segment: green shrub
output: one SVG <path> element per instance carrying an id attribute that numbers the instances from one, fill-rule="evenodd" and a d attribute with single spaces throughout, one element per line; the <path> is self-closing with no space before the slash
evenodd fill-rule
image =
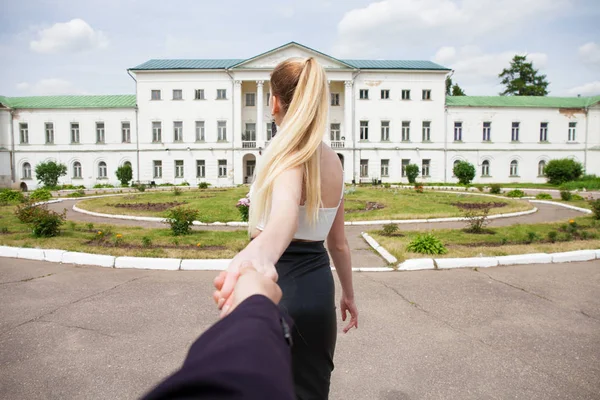
<path id="1" fill-rule="evenodd" d="M 557 241 L 558 233 L 555 231 L 549 231 L 547 235 L 550 242 L 555 243 Z"/>
<path id="2" fill-rule="evenodd" d="M 391 184 L 389 183 L 385 183 L 383 184 L 384 188 L 388 189 L 391 188 Z"/>
<path id="3" fill-rule="evenodd" d="M 60 231 L 60 226 L 66 221 L 66 209 L 61 214 L 48 209 L 46 205 L 39 205 L 35 206 L 31 204 L 26 204 L 18 207 L 17 208 L 14 213 L 21 222 L 31 226 L 32 228 L 33 235 L 37 237 L 53 237 L 58 235 Z"/>
<path id="4" fill-rule="evenodd" d="M 132 169 L 131 165 L 127 163 L 122 166 L 118 167 L 115 173 L 117 178 L 123 186 L 128 186 L 130 181 L 133 179 Z"/>
<path id="5" fill-rule="evenodd" d="M 372 178 L 372 186 L 379 186 L 379 180 L 376 178 Z"/>
<path id="6" fill-rule="evenodd" d="M 383 225 L 382 235 L 387 236 L 391 236 L 395 234 L 399 229 L 398 225 L 396 224 L 391 223 Z"/>
<path id="7" fill-rule="evenodd" d="M 85 195 L 85 194 L 84 190 L 78 190 L 76 191 L 71 193 L 66 196 L 72 198 L 84 197 Z"/>
<path id="8" fill-rule="evenodd" d="M 527 243 L 532 243 L 539 240 L 540 239 L 539 235 L 536 232 L 530 231 L 528 232 L 527 233 Z"/>
<path id="9" fill-rule="evenodd" d="M 142 242 L 142 246 L 147 248 L 152 246 L 152 242 L 151 238 L 147 236 L 143 236 L 141 240 Z"/>
<path id="10" fill-rule="evenodd" d="M 560 193 L 561 199 L 564 201 L 568 201 L 572 200 L 572 194 L 570 191 L 566 190 L 561 190 Z"/>
<path id="11" fill-rule="evenodd" d="M 544 169 L 544 175 L 548 178 L 548 183 L 558 185 L 567 182 L 576 180 L 582 176 L 583 172 L 582 164 L 574 160 L 565 158 L 563 159 L 558 159 L 550 160 L 546 165 Z"/>
<path id="12" fill-rule="evenodd" d="M 0 191 L 0 204 L 15 204 L 22 203 L 25 201 L 25 197 L 21 191 L 7 189 L 3 189 L 1 190 Z"/>
<path id="13" fill-rule="evenodd" d="M 198 186 L 199 189 L 207 189 L 210 185 L 206 182 L 200 182 Z"/>
<path id="14" fill-rule="evenodd" d="M 157 186 L 162 187 L 170 187 L 175 185 L 172 183 L 162 183 Z"/>
<path id="15" fill-rule="evenodd" d="M 144 184 L 138 184 L 131 187 L 137 188 L 136 189 L 140 192 L 145 192 L 146 188 L 146 185 Z"/>
<path id="16" fill-rule="evenodd" d="M 507 197 L 516 198 L 520 198 L 525 196 L 525 194 L 522 190 L 516 189 L 509 191 L 506 195 Z"/>
<path id="17" fill-rule="evenodd" d="M 460 161 L 454 166 L 453 171 L 454 175 L 458 178 L 460 184 L 467 185 L 474 179 L 476 172 L 475 168 L 472 164 L 465 161 Z"/>
<path id="18" fill-rule="evenodd" d="M 36 165 L 35 170 L 36 176 L 39 182 L 43 183 L 44 187 L 52 188 L 57 186 L 58 180 L 61 176 L 65 176 L 67 172 L 67 168 L 66 165 L 52 161 L 43 162 Z"/>
<path id="19" fill-rule="evenodd" d="M 468 208 L 463 210 L 464 218 L 466 219 L 467 223 L 466 231 L 470 233 L 479 234 L 484 232 L 484 228 L 489 222 L 488 216 L 491 209 L 491 204 L 489 203 L 487 204 L 482 204 L 482 208 Z"/>
<path id="20" fill-rule="evenodd" d="M 571 200 L 574 201 L 579 201 L 586 200 L 583 197 L 577 194 L 572 194 Z"/>
<path id="21" fill-rule="evenodd" d="M 36 201 L 38 202 L 50 200 L 52 198 L 52 194 L 51 193 L 48 189 L 44 188 L 38 188 L 29 195 L 29 199 L 32 201 Z"/>
<path id="22" fill-rule="evenodd" d="M 167 222 L 171 227 L 172 232 L 174 236 L 188 234 L 191 232 L 191 228 L 193 221 L 197 219 L 199 214 L 199 210 L 185 207 L 176 207 L 167 211 Z"/>
<path id="23" fill-rule="evenodd" d="M 411 252 L 423 254 L 438 255 L 447 253 L 447 249 L 439 239 L 430 233 L 429 233 L 424 235 L 419 235 L 408 244 L 407 250 Z"/>
<path id="24" fill-rule="evenodd" d="M 411 164 L 407 165 L 405 170 L 409 183 L 414 184 L 419 174 L 419 166 L 415 164 Z"/>
<path id="25" fill-rule="evenodd" d="M 500 185 L 498 184 L 491 184 L 490 187 L 490 193 L 493 194 L 500 194 L 502 193 L 502 189 Z"/>
<path id="26" fill-rule="evenodd" d="M 593 213 L 596 220 L 600 220 L 600 199 L 596 199 L 594 200 L 590 200 L 589 203 Z"/>
<path id="27" fill-rule="evenodd" d="M 77 185 L 77 186 L 70 184 L 64 184 L 58 189 L 63 190 L 72 190 L 81 189 L 85 189 L 85 186 L 81 185 Z"/>
<path id="28" fill-rule="evenodd" d="M 552 200 L 552 196 L 550 194 L 546 193 L 540 193 L 536 195 L 536 199 L 541 200 Z"/>
<path id="29" fill-rule="evenodd" d="M 178 185 L 179 186 L 190 186 L 190 184 L 186 181 L 183 182 Z"/>
<path id="30" fill-rule="evenodd" d="M 180 196 L 182 194 L 182 190 L 178 187 L 174 187 L 172 191 L 174 196 Z"/>
<path id="31" fill-rule="evenodd" d="M 95 189 L 106 188 L 114 188 L 114 185 L 110 184 L 96 184 L 92 187 Z"/>

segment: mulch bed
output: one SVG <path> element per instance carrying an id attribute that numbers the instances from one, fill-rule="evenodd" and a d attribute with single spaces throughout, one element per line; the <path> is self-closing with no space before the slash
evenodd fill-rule
<path id="1" fill-rule="evenodd" d="M 171 208 L 186 204 L 188 202 L 181 202 L 173 201 L 175 202 L 157 203 L 150 203 L 152 202 L 144 203 L 120 203 L 106 204 L 111 207 L 130 209 L 134 210 L 153 211 L 164 211 Z"/>
<path id="2" fill-rule="evenodd" d="M 497 208 L 505 207 L 508 203 L 500 202 L 475 203 L 457 202 L 450 204 L 464 210 L 476 209 Z"/>
<path id="3" fill-rule="evenodd" d="M 382 204 L 377 202 L 366 202 L 365 209 L 351 210 L 345 210 L 345 214 L 346 213 L 365 212 L 382 209 L 386 207 Z"/>

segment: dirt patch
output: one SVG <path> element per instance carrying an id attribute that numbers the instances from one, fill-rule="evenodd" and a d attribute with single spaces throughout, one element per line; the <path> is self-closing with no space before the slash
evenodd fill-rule
<path id="1" fill-rule="evenodd" d="M 507 203 L 501 202 L 476 203 L 456 202 L 457 203 L 452 203 L 450 204 L 464 210 L 482 209 L 491 208 L 499 208 L 507 206 Z"/>
<path id="2" fill-rule="evenodd" d="M 171 208 L 186 204 L 188 202 L 181 202 L 173 201 L 175 202 L 157 203 L 150 203 L 152 202 L 144 203 L 120 203 L 106 204 L 111 207 L 128 209 L 132 210 L 155 211 L 164 211 Z"/>
<path id="3" fill-rule="evenodd" d="M 370 211 L 377 210 L 385 208 L 385 205 L 382 204 L 377 202 L 366 202 L 365 208 L 364 209 L 346 210 L 345 209 L 345 213 L 367 212 Z"/>

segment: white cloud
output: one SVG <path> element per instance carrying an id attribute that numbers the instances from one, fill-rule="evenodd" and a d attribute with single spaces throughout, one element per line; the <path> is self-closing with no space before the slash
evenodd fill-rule
<path id="1" fill-rule="evenodd" d="M 571 95 L 576 95 L 589 96 L 600 95 L 600 81 L 594 81 L 572 88 L 567 92 Z"/>
<path id="2" fill-rule="evenodd" d="M 568 7 L 572 0 L 465 0 L 461 1 L 455 0 L 383 0 L 369 5 L 363 8 L 357 8 L 346 13 L 338 25 L 338 39 L 335 49 L 339 56 L 367 56 L 375 46 L 417 45 L 456 39 L 468 42 L 473 39 L 499 31 L 505 34 L 517 34 L 530 28 L 530 21 L 536 21 L 547 15 L 551 15 Z"/>
<path id="3" fill-rule="evenodd" d="M 38 32 L 39 40 L 32 40 L 29 47 L 34 51 L 40 53 L 59 53 L 78 52 L 108 47 L 108 41 L 103 32 L 93 29 L 88 23 L 81 19 L 74 19 L 65 23 L 57 23 L 49 28 L 43 29 Z"/>
<path id="4" fill-rule="evenodd" d="M 288 6 L 284 6 L 280 7 L 278 12 L 281 17 L 286 18 L 288 19 L 293 17 L 295 14 L 295 8 L 290 5 Z"/>
<path id="5" fill-rule="evenodd" d="M 584 63 L 600 66 L 600 45 L 593 42 L 589 42 L 579 47 L 579 54 Z"/>
<path id="6" fill-rule="evenodd" d="M 42 79 L 34 83 L 24 82 L 18 83 L 15 87 L 25 95 L 55 95 L 78 94 L 84 94 L 85 92 L 76 88 L 72 83 L 66 80 L 57 78 L 52 78 L 48 79 Z"/>

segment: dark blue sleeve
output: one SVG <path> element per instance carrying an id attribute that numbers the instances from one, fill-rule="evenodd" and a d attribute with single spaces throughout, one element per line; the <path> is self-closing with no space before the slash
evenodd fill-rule
<path id="1" fill-rule="evenodd" d="M 255 295 L 242 302 L 230 315 L 218 322 L 201 335 L 191 347 L 182 367 L 145 396 L 145 400 L 170 399 L 270 399 L 295 400 L 291 366 L 291 353 L 282 328 L 282 316 L 277 306 L 265 296 Z"/>

